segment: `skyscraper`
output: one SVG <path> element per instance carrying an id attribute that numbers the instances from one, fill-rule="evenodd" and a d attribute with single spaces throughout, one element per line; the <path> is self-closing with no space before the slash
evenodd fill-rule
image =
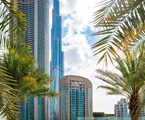
<path id="1" fill-rule="evenodd" d="M 62 78 L 59 85 L 60 87 L 60 115 L 59 113 L 60 120 L 75 120 L 83 118 L 91 118 L 93 116 L 92 109 L 92 83 L 86 78 L 78 76 L 71 75 L 67 75 Z"/>
<path id="2" fill-rule="evenodd" d="M 50 75 L 54 78 L 54 82 L 51 85 L 51 89 L 56 90 L 58 93 L 59 91 L 59 82 L 62 77 L 64 73 L 63 60 L 62 43 L 62 37 L 61 33 L 62 31 L 61 24 L 62 20 L 61 22 L 61 17 L 59 11 L 59 0 L 53 0 L 53 4 L 52 17 L 52 22 L 51 39 L 51 54 L 50 71 Z M 59 120 L 58 116 L 59 112 L 59 99 L 57 98 L 53 99 L 50 99 L 50 120 Z"/>
<path id="3" fill-rule="evenodd" d="M 129 119 L 129 115 L 128 106 L 126 99 L 122 98 L 120 101 L 119 100 L 117 104 L 115 104 L 114 109 L 115 115 L 117 119 L 118 120 L 128 120 Z"/>
<path id="4" fill-rule="evenodd" d="M 24 42 L 31 46 L 34 57 L 36 60 L 36 66 L 42 69 L 47 73 L 49 72 L 49 51 L 48 53 L 49 47 L 49 35 L 48 37 L 49 31 L 49 18 L 48 20 L 49 14 L 49 0 L 17 0 L 17 1 L 19 5 L 19 9 L 25 14 L 26 20 L 26 30 L 24 38 Z M 45 120 L 47 115 L 47 112 L 45 108 L 45 101 L 46 103 L 45 99 L 39 98 L 30 97 L 29 99 L 28 97 L 28 102 L 24 103 L 20 103 L 21 108 L 20 111 L 20 119 L 23 120 Z"/>

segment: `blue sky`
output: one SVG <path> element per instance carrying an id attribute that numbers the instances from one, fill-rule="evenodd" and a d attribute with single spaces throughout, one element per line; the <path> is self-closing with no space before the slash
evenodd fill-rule
<path id="1" fill-rule="evenodd" d="M 69 74 L 78 75 L 85 77 L 86 77 L 92 81 L 93 85 L 93 111 L 109 113 L 114 113 L 114 104 L 122 97 L 112 96 L 107 96 L 105 91 L 101 89 L 97 89 L 98 85 L 105 84 L 99 80 L 95 78 L 96 73 L 95 70 L 99 68 L 100 69 L 104 68 L 103 63 L 98 65 L 96 63 L 97 59 L 98 58 L 93 56 L 91 46 L 100 38 L 97 36 L 92 36 L 93 32 L 94 33 L 93 23 L 92 25 L 93 16 L 93 12 L 98 8 L 95 8 L 95 4 L 97 3 L 97 0 L 83 0 L 83 3 L 82 0 L 60 0 L 60 12 L 62 16 L 63 20 L 62 27 L 63 34 L 62 32 L 63 38 L 62 37 L 63 45 L 65 69 L 65 75 Z M 110 65 L 110 69 L 113 71 L 116 71 L 114 67 Z M 50 9 L 51 10 L 52 9 L 52 5 L 51 4 Z M 52 0 L 49 1 L 52 3 Z M 50 18 L 50 22 L 51 24 L 51 20 Z"/>

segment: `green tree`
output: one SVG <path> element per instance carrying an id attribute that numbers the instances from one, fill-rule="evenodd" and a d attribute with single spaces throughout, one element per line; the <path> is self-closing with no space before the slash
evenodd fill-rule
<path id="1" fill-rule="evenodd" d="M 49 85 L 52 81 L 50 77 L 41 70 L 40 70 L 35 67 L 35 63 L 30 47 L 28 46 L 24 43 L 22 41 L 23 36 L 25 32 L 25 21 L 26 23 L 25 15 L 20 11 L 18 7 L 17 0 L 1 0 L 0 3 L 0 45 L 5 47 L 8 49 L 7 50 L 4 54 L 0 62 L 0 86 L 1 84 L 0 93 L 0 115 L 9 120 L 18 119 L 18 102 L 22 100 L 26 100 L 28 96 L 42 96 L 55 97 L 59 94 L 49 88 Z"/>
<path id="2" fill-rule="evenodd" d="M 136 57 L 129 55 L 131 54 L 126 54 L 127 57 L 124 59 L 117 59 L 116 61 L 118 64 L 117 68 L 121 74 L 113 73 L 109 71 L 97 70 L 97 78 L 98 78 L 106 83 L 105 85 L 100 85 L 99 88 L 102 88 L 107 90 L 107 94 L 112 95 L 122 95 L 127 97 L 128 101 L 129 108 L 131 120 L 139 120 L 139 114 L 142 107 L 143 106 L 145 105 L 145 69 L 144 71 L 145 65 L 145 57 L 143 53 Z"/>
<path id="3" fill-rule="evenodd" d="M 10 36 L 16 36 L 12 38 L 15 39 L 13 38 L 18 38 L 22 36 L 23 36 L 23 35 L 25 31 L 25 23 L 26 21 L 25 16 L 18 8 L 17 0 L 1 0 L 0 3 L 0 43 L 5 41 L 11 38 Z"/>
<path id="4" fill-rule="evenodd" d="M 24 14 L 20 11 L 17 9 L 17 5 L 15 1 L 16 0 L 0 0 L 0 47 L 4 46 L 6 41 L 10 41 L 11 36 L 16 36 L 14 33 L 20 36 L 22 36 L 23 33 L 24 35 L 24 31 L 25 21 Z M 16 118 L 18 114 L 18 106 L 15 104 L 19 101 L 18 100 L 17 96 L 13 93 L 17 91 L 13 88 L 17 86 L 17 82 L 12 76 L 9 72 L 4 66 L 0 65 L 0 102 L 0 116 L 1 116 L 7 119 L 11 120 Z M 17 37 L 12 37 L 15 38 Z"/>
<path id="5" fill-rule="evenodd" d="M 0 65 L 0 116 L 4 117 L 2 118 L 7 118 L 8 120 L 13 119 L 11 120 L 15 119 L 16 115 L 17 117 L 18 112 L 18 108 L 16 104 L 14 103 L 18 102 L 18 99 L 17 96 L 13 93 L 17 91 L 12 87 L 16 85 L 16 80 L 14 80 L 12 76 L 10 74 L 7 69 Z"/>
<path id="6" fill-rule="evenodd" d="M 112 58 L 116 57 L 115 58 L 119 56 L 119 51 L 133 50 L 138 51 L 142 46 L 145 42 L 145 13 L 145 1 L 143 0 L 102 0 L 97 6 L 98 10 L 94 13 L 94 26 L 96 30 L 95 36 L 101 36 L 101 39 L 98 41 L 93 45 L 94 51 L 94 55 L 98 55 L 98 63 L 103 60 L 107 63 L 109 61 L 113 62 Z"/>
<path id="7" fill-rule="evenodd" d="M 16 90 L 12 92 L 18 99 L 19 100 L 15 102 L 15 104 L 17 107 L 18 110 L 18 106 L 17 106 L 19 101 L 23 101 L 26 102 L 29 96 L 54 97 L 58 96 L 58 93 L 57 93 L 49 88 L 50 82 L 51 84 L 53 80 L 42 70 L 35 67 L 35 63 L 30 46 L 29 46 L 24 43 L 20 41 L 16 42 L 8 42 L 7 45 L 8 51 L 5 53 L 4 54 L 0 64 L 2 67 L 7 68 L 7 70 L 16 81 L 10 83 L 14 83 L 17 85 L 11 85 L 9 86 Z M 15 116 L 15 119 L 18 118 L 18 113 L 16 118 Z M 10 120 L 12 119 L 11 117 Z"/>

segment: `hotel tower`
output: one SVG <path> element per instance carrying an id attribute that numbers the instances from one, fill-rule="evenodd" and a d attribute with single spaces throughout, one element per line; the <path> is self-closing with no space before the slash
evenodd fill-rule
<path id="1" fill-rule="evenodd" d="M 89 79 L 80 76 L 72 75 L 69 75 L 65 76 L 61 79 L 59 84 L 60 92 L 60 111 L 59 116 L 60 120 L 85 120 L 83 119 L 87 118 L 87 120 L 90 120 L 92 116 L 92 84 Z"/>
<path id="2" fill-rule="evenodd" d="M 25 14 L 26 20 L 26 30 L 24 38 L 24 42 L 31 46 L 34 57 L 35 58 L 37 63 L 36 66 L 42 69 L 47 73 L 49 72 L 49 34 L 49 0 L 17 0 L 17 1 L 19 5 L 19 9 Z M 46 102 L 48 102 L 43 98 L 38 98 L 30 97 L 26 103 L 22 102 L 23 103 L 20 103 L 21 108 L 20 109 L 20 120 L 43 120 L 47 119 L 48 113 L 47 107 L 48 107 Z"/>

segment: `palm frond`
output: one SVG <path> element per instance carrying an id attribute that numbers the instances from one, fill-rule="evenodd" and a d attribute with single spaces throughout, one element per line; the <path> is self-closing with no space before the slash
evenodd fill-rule
<path id="1" fill-rule="evenodd" d="M 113 73 L 109 71 L 107 71 L 97 70 L 97 73 L 96 78 L 97 78 L 108 84 L 108 87 L 111 87 L 115 89 L 119 89 L 118 90 L 123 92 L 124 90 L 124 93 L 123 94 L 127 96 L 131 91 L 129 88 L 130 84 L 129 86 L 128 81 L 125 80 L 122 76 L 115 73 Z M 128 86 L 125 85 L 128 84 Z"/>
<path id="2" fill-rule="evenodd" d="M 57 91 L 51 90 L 51 89 L 47 87 L 42 87 L 44 88 L 39 88 L 35 90 L 30 91 L 27 93 L 27 97 L 32 96 L 46 97 L 52 97 L 50 98 L 57 97 L 58 97 L 59 93 L 55 92 Z"/>
<path id="3" fill-rule="evenodd" d="M 123 59 L 115 59 L 115 61 L 119 64 L 116 66 L 116 70 L 117 69 L 122 73 L 123 77 L 124 77 L 128 76 L 130 71 L 129 72 L 130 66 L 129 65 L 131 64 L 127 64 L 125 60 Z"/>
<path id="4" fill-rule="evenodd" d="M 98 78 L 107 83 L 113 86 L 117 86 L 116 85 L 121 87 L 125 85 L 123 84 L 125 84 L 122 76 L 115 73 L 113 73 L 109 71 L 98 70 L 96 71 L 97 73 L 96 78 Z"/>
<path id="5" fill-rule="evenodd" d="M 24 17 L 24 14 L 20 11 L 16 2 L 16 0 L 1 0 L 0 3 L 0 35 L 1 37 L 0 42 L 6 42 L 4 41 L 10 39 L 10 35 L 12 37 L 13 35 L 13 39 L 19 38 L 24 34 L 25 28 L 25 21 L 26 21 Z"/>
<path id="6" fill-rule="evenodd" d="M 4 99 L 5 101 L 2 105 L 1 107 L 0 105 L 0 111 L 1 111 L 0 115 L 4 117 L 8 120 L 15 120 L 13 119 L 17 120 L 18 116 L 18 110 L 16 106 L 17 106 L 16 103 L 16 99 L 14 98 L 11 97 L 13 96 L 9 96 L 8 99 Z M 12 99 L 9 99 L 10 98 Z"/>
<path id="7" fill-rule="evenodd" d="M 98 61 L 100 62 L 101 61 L 107 59 L 107 61 L 112 59 L 114 56 L 115 58 L 119 56 L 119 52 L 115 52 L 119 49 L 122 51 L 129 48 L 128 47 L 132 44 L 131 43 L 135 41 L 135 40 L 138 36 L 144 29 L 144 22 L 145 16 L 143 15 L 145 12 L 145 3 L 143 0 L 137 1 L 139 0 L 107 0 L 101 2 L 101 5 L 99 3 L 100 8 L 99 10 L 95 12 L 94 19 L 94 26 L 97 30 L 98 31 L 94 34 L 97 35 L 102 35 L 102 39 L 101 39 L 93 45 L 94 51 L 94 55 L 96 55 L 101 54 L 101 55 Z M 102 56 L 105 54 L 110 54 L 111 58 L 110 58 L 107 56 Z"/>
<path id="8" fill-rule="evenodd" d="M 110 95 L 123 95 L 122 91 L 119 91 L 121 90 L 113 87 L 102 85 L 101 85 L 97 88 L 101 88 L 107 90 L 107 94 Z"/>
<path id="9" fill-rule="evenodd" d="M 16 90 L 11 86 L 16 86 L 17 84 L 17 83 L 6 69 L 7 68 L 0 67 L 0 87 L 1 85 L 0 90 L 0 115 L 5 117 L 6 119 L 11 120 L 17 118 L 18 118 L 18 111 L 16 103 L 17 103 L 18 99 L 16 95 L 15 94 L 17 90 Z"/>
<path id="10" fill-rule="evenodd" d="M 133 53 L 138 52 L 139 54 L 140 50 L 144 51 L 145 47 L 145 31 L 142 31 L 141 35 L 140 33 L 139 35 L 135 40 L 134 44 L 133 42 L 132 44 L 133 48 L 132 46 L 132 51 Z"/>
<path id="11" fill-rule="evenodd" d="M 37 80 L 38 86 L 49 86 L 53 81 L 53 80 L 49 75 L 44 72 L 45 71 L 39 68 L 38 68 L 35 70 L 34 71 L 32 74 L 32 76 L 36 78 Z"/>

